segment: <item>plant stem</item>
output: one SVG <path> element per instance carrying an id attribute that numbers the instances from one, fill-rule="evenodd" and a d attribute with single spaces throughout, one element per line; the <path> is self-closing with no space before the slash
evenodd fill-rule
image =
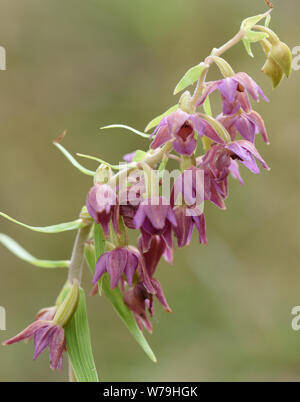
<path id="1" fill-rule="evenodd" d="M 191 103 L 194 107 L 195 106 L 199 98 L 201 97 L 203 88 L 203 84 L 210 66 L 214 61 L 209 55 L 205 60 L 205 65 L 206 63 L 207 67 L 202 73 L 197 83 L 192 99 Z M 244 38 L 245 32 L 241 29 L 235 36 L 218 49 L 214 49 L 212 53 L 212 56 L 220 56 Z"/>
<path id="2" fill-rule="evenodd" d="M 78 230 L 75 241 L 69 268 L 69 272 L 68 279 L 71 284 L 73 283 L 74 279 L 78 279 L 79 285 L 81 282 L 82 271 L 84 256 L 84 246 L 90 232 L 91 224 L 85 226 Z"/>

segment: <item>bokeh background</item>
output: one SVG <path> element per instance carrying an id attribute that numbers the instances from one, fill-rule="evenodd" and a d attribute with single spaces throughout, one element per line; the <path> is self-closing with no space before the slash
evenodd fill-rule
<path id="1" fill-rule="evenodd" d="M 0 210 L 33 225 L 47 225 L 75 219 L 84 201 L 92 180 L 73 168 L 52 144 L 52 140 L 68 128 L 64 144 L 73 154 L 79 152 L 95 155 L 117 163 L 124 153 L 147 146 L 148 141 L 119 130 L 100 132 L 98 127 L 113 123 L 129 124 L 142 130 L 148 121 L 175 103 L 172 90 L 185 71 L 197 63 L 236 32 L 242 19 L 266 10 L 264 0 L 241 1 L 237 0 L 52 0 L 0 0 L 0 44 L 7 49 L 7 71 L 0 71 Z M 230 194 L 225 213 L 213 206 L 206 206 L 209 243 L 208 247 L 200 246 L 195 236 L 190 247 L 176 252 L 174 267 L 161 263 L 158 274 L 174 313 L 168 315 L 158 305 L 154 323 L 154 334 L 148 338 L 159 360 L 155 365 L 144 355 L 104 297 L 88 298 L 89 317 L 96 363 L 102 379 L 108 381 L 201 381 L 300 380 L 300 334 L 291 329 L 291 307 L 300 305 L 299 228 L 299 157 L 300 135 L 299 92 L 300 70 L 274 92 L 267 77 L 260 72 L 264 57 L 259 45 L 254 46 L 255 59 L 250 59 L 240 44 L 225 56 L 236 71 L 247 71 L 261 84 L 272 101 L 258 104 L 256 109 L 265 117 L 272 145 L 267 147 L 259 138 L 257 145 L 273 170 L 256 176 L 242 169 L 246 185 L 231 181 Z M 19 261 L 1 246 L 0 304 L 7 310 L 7 331 L 0 333 L 1 341 L 13 335 L 30 323 L 38 309 L 52 304 L 66 277 L 66 270 L 43 270 Z M 48 356 L 45 352 L 36 363 L 32 361 L 33 347 L 32 343 L 0 348 L 0 381 L 64 381 L 68 374 L 66 361 L 62 374 L 51 372 L 48 366 Z M 33 233 L 0 219 L 0 231 L 12 236 L 34 255 L 49 259 L 69 259 L 75 232 L 51 235 Z M 291 47 L 300 45 L 299 0 L 275 1 L 272 26 Z M 90 274 L 86 270 L 84 285 L 90 289 Z M 92 161 L 83 161 L 90 168 L 97 167 Z M 217 78 L 216 70 L 212 70 L 211 78 Z"/>

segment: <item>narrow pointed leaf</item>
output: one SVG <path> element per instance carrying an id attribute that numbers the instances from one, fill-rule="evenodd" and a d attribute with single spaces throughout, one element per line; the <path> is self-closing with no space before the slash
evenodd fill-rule
<path id="1" fill-rule="evenodd" d="M 97 382 L 99 381 L 97 372 L 94 361 L 91 344 L 89 327 L 88 322 L 86 308 L 85 295 L 83 289 L 80 289 L 80 294 L 78 306 L 74 316 L 65 328 L 67 350 L 73 369 L 76 378 L 78 382 Z"/>
<path id="2" fill-rule="evenodd" d="M 114 170 L 121 170 L 132 166 L 133 168 L 135 165 L 136 164 L 131 164 L 121 163 L 118 165 L 113 165 L 99 158 L 92 156 L 79 153 L 76 154 L 76 155 L 84 158 L 96 161 L 101 164 L 103 164 L 109 167 Z"/>
<path id="3" fill-rule="evenodd" d="M 110 286 L 109 276 L 107 274 L 103 275 L 102 285 L 101 285 L 106 296 L 110 301 L 121 319 L 125 324 L 132 335 L 150 359 L 155 362 L 157 361 L 155 356 L 141 330 L 140 330 L 132 313 L 125 304 L 124 302 L 122 293 L 118 287 L 111 289 Z M 85 248 L 85 257 L 88 264 L 93 274 L 94 274 L 96 257 L 95 259 L 95 252 L 89 244 Z"/>
<path id="4" fill-rule="evenodd" d="M 95 172 L 85 168 L 59 143 L 58 142 L 54 142 L 54 144 L 65 156 L 71 163 L 76 168 L 83 173 L 90 176 L 94 176 L 95 174 Z"/>
<path id="5" fill-rule="evenodd" d="M 112 124 L 114 125 L 110 125 L 106 126 L 100 128 L 102 129 L 117 128 L 123 128 L 134 133 L 135 134 L 140 136 L 144 138 L 148 138 L 149 136 L 149 134 L 144 133 L 129 126 L 121 124 Z"/>
<path id="6" fill-rule="evenodd" d="M 151 129 L 155 127 L 160 123 L 163 118 L 169 115 L 173 112 L 177 110 L 179 106 L 178 103 L 170 108 L 165 112 L 151 120 L 146 127 L 145 130 L 147 132 Z"/>
<path id="7" fill-rule="evenodd" d="M 29 253 L 23 248 L 14 240 L 8 236 L 4 234 L 0 234 L 0 243 L 4 246 L 15 255 L 22 260 L 31 264 L 38 267 L 47 268 L 69 268 L 69 261 L 65 260 L 60 261 L 42 260 L 37 258 L 33 256 Z"/>
<path id="8" fill-rule="evenodd" d="M 182 78 L 179 82 L 175 88 L 174 92 L 174 96 L 175 95 L 196 82 L 200 77 L 203 71 L 208 67 L 207 66 L 204 62 L 201 63 L 189 69 Z"/>
<path id="9" fill-rule="evenodd" d="M 58 233 L 72 230 L 76 230 L 82 227 L 83 223 L 81 219 L 77 219 L 77 220 L 65 223 L 43 227 L 38 227 L 25 224 L 15 219 L 4 213 L 0 212 L 0 216 L 4 217 L 12 222 L 17 224 L 30 230 L 43 233 Z"/>

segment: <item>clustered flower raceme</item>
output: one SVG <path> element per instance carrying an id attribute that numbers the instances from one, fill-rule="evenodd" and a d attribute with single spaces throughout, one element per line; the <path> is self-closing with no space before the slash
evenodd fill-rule
<path id="1" fill-rule="evenodd" d="M 87 194 L 86 205 L 95 222 L 101 225 L 110 248 L 97 261 L 93 282 L 95 285 L 107 271 L 113 289 L 119 284 L 124 296 L 124 302 L 132 310 L 140 327 L 144 326 L 151 333 L 152 326 L 147 314 L 154 316 L 153 297 L 157 298 L 166 311 L 171 311 L 158 280 L 153 278 L 158 262 L 163 256 L 171 264 L 174 246 L 173 234 L 180 249 L 190 243 L 193 230 L 197 229 L 200 244 L 207 244 L 205 216 L 203 210 L 203 202 L 208 200 L 223 210 L 225 206 L 224 200 L 228 197 L 228 178 L 229 174 L 243 183 L 239 170 L 239 163 L 245 166 L 254 173 L 260 173 L 256 160 L 260 162 L 263 168 L 270 169 L 255 147 L 255 134 L 261 132 L 265 141 L 269 142 L 263 120 L 259 114 L 252 110 L 249 95 L 257 102 L 260 96 L 268 101 L 260 87 L 245 73 L 239 73 L 229 78 L 206 83 L 203 93 L 197 104 L 201 106 L 209 94 L 218 89 L 222 98 L 222 114 L 215 119 L 228 133 L 228 140 L 224 139 L 219 129 L 196 112 L 188 113 L 180 108 L 163 118 L 151 135 L 150 154 L 168 143 L 172 145 L 170 149 L 179 155 L 181 174 L 174 182 L 169 198 L 162 194 L 162 179 L 159 183 L 161 191 L 152 193 L 147 188 L 147 183 L 151 178 L 147 170 L 137 163 L 134 172 L 140 180 L 129 178 L 127 186 L 118 184 L 110 187 L 110 180 L 106 183 L 96 183 Z M 123 231 L 139 229 L 138 247 L 136 248 L 127 243 L 128 236 L 123 235 L 119 227 L 123 225 Z M 197 137 L 207 137 L 210 145 L 202 156 L 196 155 Z M 124 156 L 128 164 L 133 161 L 135 152 Z M 238 132 L 243 139 L 236 139 Z"/>
<path id="2" fill-rule="evenodd" d="M 96 172 L 89 171 L 74 161 L 73 156 L 67 157 L 82 171 L 94 176 L 94 184 L 86 198 L 86 208 L 80 214 L 79 230 L 70 262 L 64 261 L 69 267 L 68 281 L 61 292 L 54 307 L 41 310 L 33 323 L 17 335 L 2 344 L 7 345 L 33 338 L 35 347 L 34 360 L 48 345 L 50 352 L 50 366 L 53 370 L 62 368 L 62 358 L 68 344 L 65 329 L 76 311 L 80 296 L 79 287 L 81 276 L 83 252 L 86 246 L 95 243 L 96 238 L 91 231 L 92 222 L 101 225 L 105 240 L 105 250 L 96 263 L 91 294 L 95 294 L 102 276 L 109 275 L 111 288 L 120 287 L 125 305 L 132 311 L 140 329 L 146 328 L 151 333 L 153 328 L 150 319 L 154 314 L 154 303 L 155 297 L 166 312 L 172 312 L 156 274 L 159 262 L 163 258 L 172 265 L 175 236 L 179 249 L 189 245 L 195 228 L 200 244 L 207 244 L 206 223 L 203 206 L 205 202 L 209 202 L 225 210 L 225 201 L 228 196 L 228 179 L 229 175 L 243 184 L 239 169 L 240 163 L 256 174 L 260 172 L 257 162 L 265 169 L 270 169 L 255 147 L 256 135 L 260 133 L 265 143 L 270 143 L 263 119 L 252 107 L 250 101 L 268 100 L 256 82 L 245 72 L 234 73 L 230 65 L 219 56 L 243 38 L 247 51 L 251 54 L 251 43 L 260 42 L 267 58 L 262 71 L 271 78 L 274 87 L 291 74 L 292 55 L 290 50 L 267 25 L 255 25 L 260 20 L 270 15 L 267 13 L 244 20 L 239 33 L 219 49 L 215 49 L 207 59 L 187 72 L 175 89 L 185 90 L 187 83 L 195 82 L 194 75 L 199 72 L 198 80 L 193 97 L 187 90 L 182 96 L 177 107 L 166 112 L 160 120 L 154 119 L 156 128 L 150 136 L 151 142 L 147 153 L 135 151 L 122 157 L 128 164 L 115 175 L 111 171 L 116 167 L 101 163 Z M 165 195 L 163 170 L 169 158 L 178 160 L 180 172 L 175 179 L 170 192 Z M 215 119 L 211 115 L 209 96 L 216 91 L 220 92 L 222 103 L 222 111 Z M 207 72 L 212 62 L 217 64 L 224 78 L 216 81 L 206 82 Z M 135 247 L 129 243 L 128 231 L 139 231 Z M 198 140 L 202 138 L 203 152 L 198 153 Z M 61 148 L 60 142 L 65 133 L 54 143 Z M 205 113 L 198 113 L 197 108 L 203 106 Z"/>

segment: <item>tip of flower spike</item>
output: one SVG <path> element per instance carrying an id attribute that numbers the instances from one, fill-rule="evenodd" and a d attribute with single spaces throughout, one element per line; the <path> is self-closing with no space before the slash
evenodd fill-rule
<path id="1" fill-rule="evenodd" d="M 67 133 L 67 130 L 64 130 L 62 134 L 60 136 L 53 140 L 53 144 L 62 142 L 62 141 Z"/>

